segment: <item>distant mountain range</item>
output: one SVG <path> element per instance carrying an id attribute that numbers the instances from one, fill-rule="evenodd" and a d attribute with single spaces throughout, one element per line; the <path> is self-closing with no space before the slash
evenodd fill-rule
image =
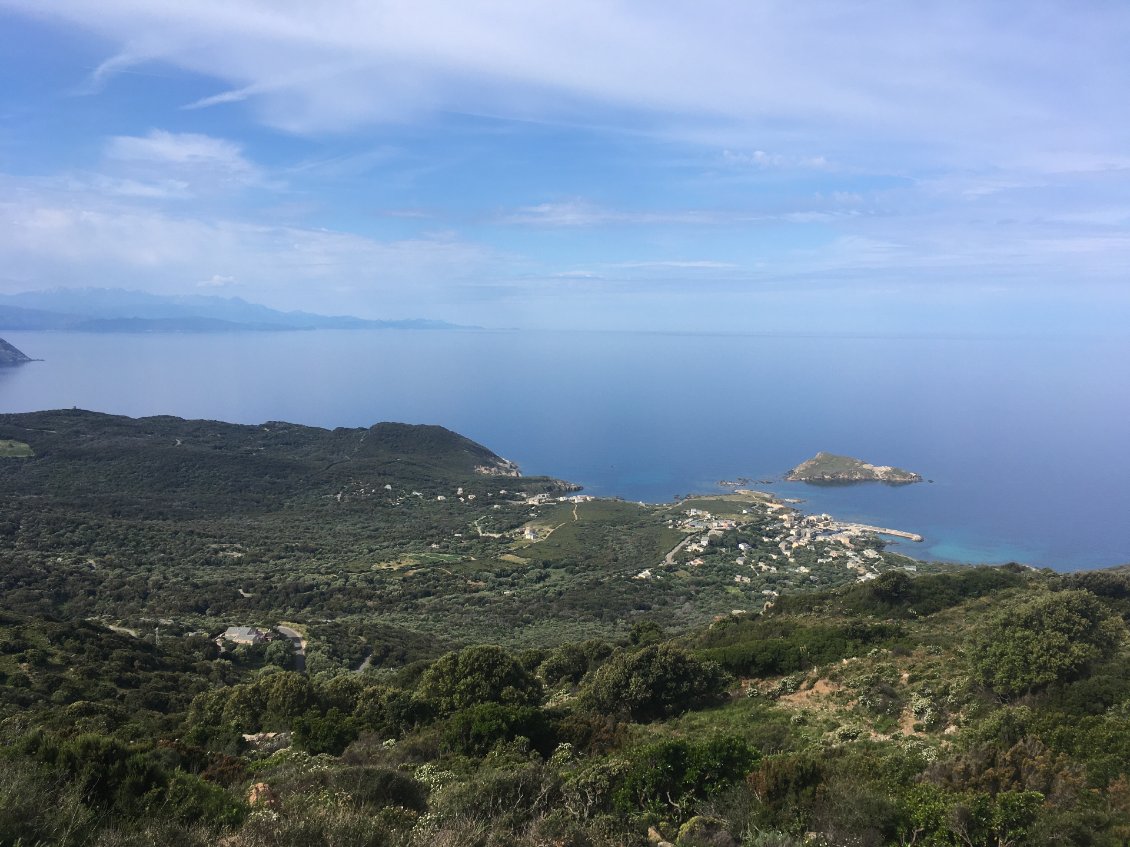
<path id="1" fill-rule="evenodd" d="M 59 289 L 0 295 L 0 330 L 49 330 L 117 333 L 168 332 L 227 332 L 329 329 L 395 329 L 446 330 L 476 328 L 427 319 L 371 320 L 348 316 L 327 316 L 299 311 L 284 312 L 236 298 L 198 295 L 165 296 L 120 289 L 83 288 L 79 289 Z"/>

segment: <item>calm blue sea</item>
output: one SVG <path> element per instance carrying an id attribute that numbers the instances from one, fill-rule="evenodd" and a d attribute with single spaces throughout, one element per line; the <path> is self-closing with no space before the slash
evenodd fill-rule
<path id="1" fill-rule="evenodd" d="M 1130 453 L 1125 444 L 1130 414 L 1130 340 L 1123 338 L 1005 338 L 732 336 L 610 333 L 321 331 L 202 335 L 105 335 L 5 332 L 6 339 L 42 362 L 0 371 L 0 412 L 76 407 L 135 416 L 165 414 L 248 423 L 283 420 L 327 427 L 364 426 L 383 420 L 443 424 L 520 463 L 526 472 L 558 476 L 583 484 L 590 493 L 661 502 L 681 493 L 717 491 L 720 478 L 776 476 L 822 449 L 919 471 L 933 483 L 894 488 L 877 485 L 828 488 L 778 483 L 765 489 L 805 500 L 805 509 L 921 533 L 927 541 L 900 548 L 918 557 L 970 562 L 1020 561 L 1062 570 L 1130 563 Z"/>

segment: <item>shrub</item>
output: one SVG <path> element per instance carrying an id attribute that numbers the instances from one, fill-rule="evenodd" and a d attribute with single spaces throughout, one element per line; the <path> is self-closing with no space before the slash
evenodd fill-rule
<path id="1" fill-rule="evenodd" d="M 174 772 L 165 790 L 165 800 L 177 819 L 186 823 L 199 822 L 214 827 L 231 826 L 241 822 L 247 810 L 245 804 L 241 803 L 229 792 L 194 775 L 179 770 Z"/>
<path id="2" fill-rule="evenodd" d="M 336 708 L 332 708 L 323 716 L 313 709 L 305 716 L 293 720 L 293 741 L 301 749 L 312 754 L 321 754 L 340 755 L 349 744 L 357 738 L 358 732 L 355 722 Z"/>
<path id="3" fill-rule="evenodd" d="M 541 686 L 535 677 L 504 649 L 496 646 L 482 645 L 447 654 L 436 661 L 421 677 L 418 692 L 420 696 L 429 701 L 442 713 L 447 714 L 482 703 L 493 702 L 514 706 L 537 705 L 541 696 Z"/>
<path id="4" fill-rule="evenodd" d="M 975 638 L 969 655 L 974 672 L 984 684 L 999 694 L 1009 696 L 1032 692 L 1053 683 L 1082 677 L 1097 662 L 1110 656 L 1121 641 L 1125 631 L 1121 621 L 1112 616 L 1094 595 L 1079 589 L 1041 595 L 1031 600 L 1009 603 Z"/>
<path id="5" fill-rule="evenodd" d="M 371 766 L 355 766 L 336 771 L 333 776 L 334 785 L 348 793 L 356 804 L 376 809 L 391 806 L 399 807 L 422 813 L 426 810 L 427 787 L 406 773 L 386 768 Z"/>
<path id="6" fill-rule="evenodd" d="M 614 794 L 615 805 L 623 812 L 630 814 L 644 809 L 659 814 L 671 810 L 687 818 L 697 802 L 743 779 L 757 761 L 758 755 L 744 740 L 735 736 L 717 736 L 699 743 L 682 740 L 666 740 L 633 751 L 628 770 Z"/>
<path id="7" fill-rule="evenodd" d="M 724 695 L 727 678 L 719 665 L 710 661 L 699 660 L 684 649 L 668 644 L 646 647 L 638 652 L 624 652 L 612 658 L 595 673 L 581 701 L 583 706 L 592 711 L 607 714 L 625 713 L 635 721 L 649 721 L 667 717 L 717 702 Z"/>
<path id="8" fill-rule="evenodd" d="M 539 676 L 549 685 L 555 685 L 565 682 L 574 684 L 579 683 L 584 676 L 611 653 L 611 647 L 603 641 L 591 640 L 583 643 L 568 643 L 560 646 L 545 657 L 538 669 Z"/>
<path id="9" fill-rule="evenodd" d="M 359 726 L 386 738 L 400 736 L 409 730 L 433 720 L 433 710 L 430 704 L 416 697 L 412 693 L 393 688 L 374 686 L 361 691 L 353 715 Z"/>
<path id="10" fill-rule="evenodd" d="M 486 754 L 500 742 L 509 742 L 520 736 L 529 739 L 531 746 L 544 756 L 548 756 L 557 745 L 557 737 L 551 722 L 545 712 L 535 707 L 521 706 L 505 706 L 495 703 L 484 703 L 461 711 L 452 716 L 443 734 L 444 743 L 454 751 L 466 755 L 480 757 Z"/>

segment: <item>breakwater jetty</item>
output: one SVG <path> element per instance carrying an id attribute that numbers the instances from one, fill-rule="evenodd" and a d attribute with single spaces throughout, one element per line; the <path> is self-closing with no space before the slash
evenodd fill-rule
<path id="1" fill-rule="evenodd" d="M 883 535 L 897 537 L 909 540 L 915 542 L 921 542 L 924 540 L 923 536 L 918 534 L 900 530 L 879 527 L 856 523 L 835 522 L 836 527 L 844 531 L 862 533 L 872 533 L 878 535 Z"/>

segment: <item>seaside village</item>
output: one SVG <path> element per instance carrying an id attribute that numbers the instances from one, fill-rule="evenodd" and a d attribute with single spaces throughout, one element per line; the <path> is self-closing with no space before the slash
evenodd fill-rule
<path id="1" fill-rule="evenodd" d="M 839 571 L 837 582 L 863 582 L 877 578 L 882 571 L 890 568 L 882 553 L 878 535 L 889 535 L 920 542 L 921 535 L 860 524 L 837 521 L 827 514 L 805 515 L 780 502 L 765 499 L 740 510 L 747 519 L 719 517 L 701 508 L 685 508 L 681 517 L 670 522 L 669 526 L 687 533 L 687 538 L 668 554 L 661 566 L 675 571 L 724 564 L 737 569 L 732 581 L 739 586 L 754 588 L 757 583 L 795 582 L 799 580 L 827 582 L 828 571 Z M 655 579 L 661 575 L 658 568 L 646 568 L 634 576 L 637 580 Z M 767 586 L 761 592 L 768 607 L 780 593 Z M 901 567 L 912 572 L 918 568 L 907 558 Z"/>
<path id="2" fill-rule="evenodd" d="M 836 520 L 827 514 L 807 515 L 766 493 L 738 488 L 739 502 L 728 496 L 719 503 L 720 516 L 702 508 L 688 507 L 672 515 L 666 526 L 686 535 L 659 563 L 636 572 L 631 579 L 648 580 L 685 576 L 696 571 L 717 575 L 741 591 L 760 592 L 768 607 L 780 594 L 779 588 L 794 587 L 801 583 L 827 586 L 872 580 L 893 567 L 915 572 L 919 565 L 909 557 L 883 551 L 882 535 L 920 543 L 923 537 L 910 532 Z M 507 503 L 531 506 L 530 521 L 516 530 L 497 532 L 482 527 L 482 517 L 471 524 L 479 538 L 511 539 L 521 544 L 535 544 L 549 538 L 558 528 L 539 519 L 538 507 L 572 505 L 575 522 L 579 505 L 599 498 L 585 494 L 540 493 L 529 495 L 502 489 L 484 494 L 495 511 Z M 391 494 L 396 505 L 410 499 L 431 499 L 418 490 L 394 494 L 391 484 L 340 491 L 335 498 Z M 448 494 L 431 495 L 435 501 L 472 505 L 477 496 L 459 487 Z M 441 545 L 433 542 L 431 550 L 441 550 Z"/>

